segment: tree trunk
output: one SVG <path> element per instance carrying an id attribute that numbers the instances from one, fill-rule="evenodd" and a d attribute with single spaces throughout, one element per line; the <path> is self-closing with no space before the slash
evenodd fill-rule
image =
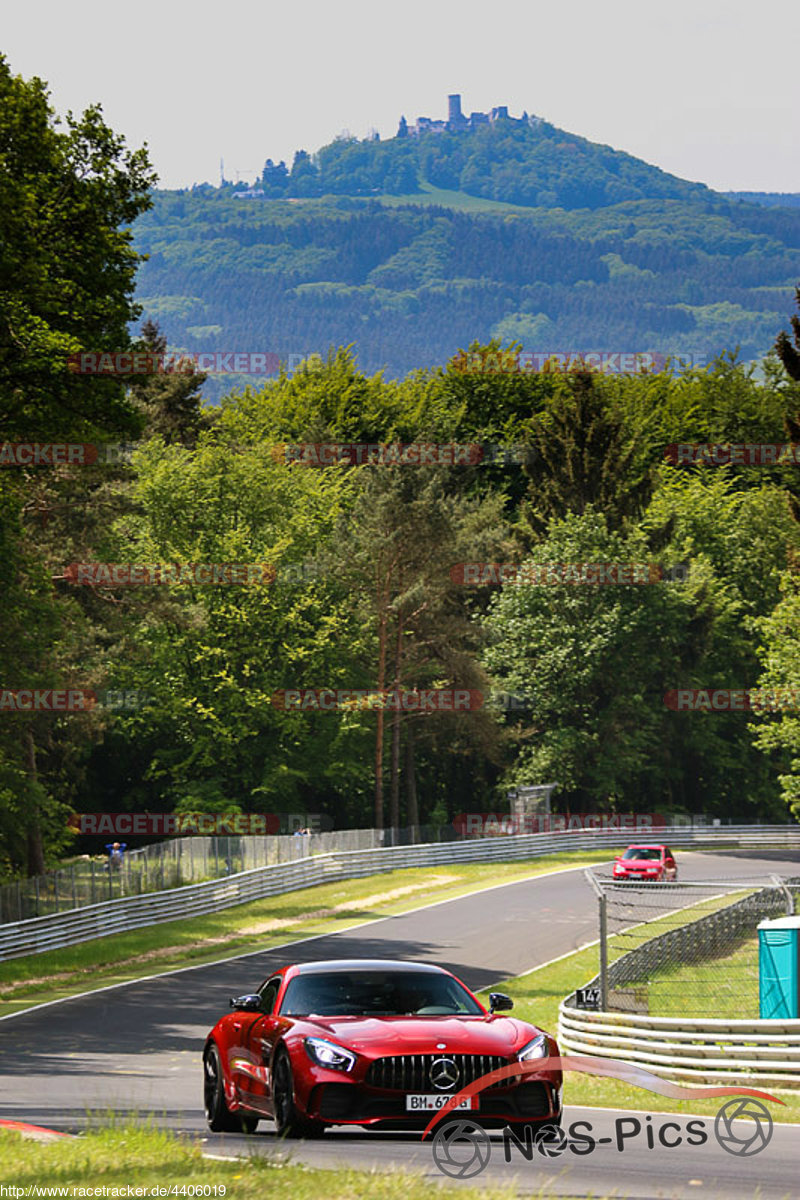
<path id="1" fill-rule="evenodd" d="M 401 732 L 401 714 L 399 708 L 393 713 L 392 742 L 390 808 L 390 820 L 393 831 L 397 831 L 399 826 L 400 760 Z"/>
<path id="2" fill-rule="evenodd" d="M 383 760 L 384 725 L 385 721 L 384 699 L 386 672 L 387 617 L 385 607 L 381 607 L 379 618 L 379 648 L 377 681 L 378 693 L 378 702 L 376 726 L 375 765 L 375 797 L 374 814 L 375 828 L 379 830 L 383 829 L 384 819 Z"/>
<path id="3" fill-rule="evenodd" d="M 38 774 L 35 743 L 33 734 L 33 730 L 30 726 L 26 732 L 26 736 L 28 767 L 28 775 L 33 786 L 31 790 L 32 796 L 31 807 L 27 827 L 27 848 L 28 874 L 32 876 L 44 874 L 45 868 L 38 804 L 36 799 L 38 779 Z"/>
<path id="4" fill-rule="evenodd" d="M 406 721 L 406 764 L 405 775 L 407 810 L 407 817 L 408 823 L 412 830 L 412 838 L 416 841 L 418 834 L 419 819 L 415 772 L 414 719 Z"/>
<path id="5" fill-rule="evenodd" d="M 391 769 L 390 784 L 390 821 L 393 831 L 397 831 L 399 826 L 400 764 L 401 732 L 401 719 L 400 694 L 402 671 L 403 620 L 399 616 L 398 620 L 395 653 L 394 678 L 393 690 L 396 700 L 396 705 L 393 717 Z"/>

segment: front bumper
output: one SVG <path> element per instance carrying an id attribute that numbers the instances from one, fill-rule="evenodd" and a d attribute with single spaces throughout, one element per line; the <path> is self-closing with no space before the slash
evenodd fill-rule
<path id="1" fill-rule="evenodd" d="M 309 1094 L 306 1111 L 308 1117 L 332 1124 L 374 1125 L 388 1123 L 399 1128 L 424 1128 L 434 1116 L 433 1112 L 409 1112 L 406 1108 L 406 1093 L 368 1087 L 353 1083 L 338 1082 L 319 1084 Z M 546 1080 L 525 1080 L 517 1085 L 504 1088 L 493 1087 L 479 1094 L 479 1108 L 457 1113 L 481 1125 L 500 1125 L 554 1119 L 561 1113 L 558 1086 Z"/>

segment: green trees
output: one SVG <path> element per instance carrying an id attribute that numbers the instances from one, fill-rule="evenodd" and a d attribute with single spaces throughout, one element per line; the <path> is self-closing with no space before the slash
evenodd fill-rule
<path id="1" fill-rule="evenodd" d="M 595 811 L 599 805 L 632 803 L 643 808 L 664 801 L 659 752 L 664 723 L 663 694 L 680 660 L 687 619 L 685 600 L 679 585 L 555 583 L 507 585 L 495 596 L 485 619 L 491 641 L 484 658 L 486 667 L 508 692 L 532 697 L 529 722 L 522 732 L 510 782 L 533 783 L 557 779 L 574 810 Z M 551 521 L 546 534 L 522 563 L 522 577 L 540 578 L 535 569 L 551 567 L 558 574 L 563 564 L 603 564 L 645 564 L 653 560 L 644 536 L 638 530 L 625 534 L 611 530 L 605 516 L 590 506 Z"/>
<path id="2" fill-rule="evenodd" d="M 485 620 L 493 641 L 484 659 L 487 667 L 510 691 L 532 689 L 536 700 L 512 778 L 517 782 L 534 782 L 545 777 L 563 780 L 572 802 L 626 804 L 753 818 L 757 812 L 776 812 L 774 775 L 751 742 L 742 713 L 674 712 L 664 700 L 673 688 L 753 690 L 759 682 L 758 633 L 762 619 L 778 604 L 780 577 L 800 539 L 783 491 L 772 485 L 740 488 L 726 470 L 702 469 L 684 473 L 663 466 L 654 478 L 653 497 L 638 519 L 621 522 L 610 503 L 607 514 L 581 502 L 561 516 L 551 516 L 545 532 L 523 564 L 650 564 L 649 582 L 605 585 L 566 582 L 506 587 L 495 599 Z M 673 579 L 668 568 L 683 564 Z"/>
<path id="3" fill-rule="evenodd" d="M 771 753 L 778 766 L 782 797 L 796 818 L 800 821 L 800 718 L 796 710 L 800 701 L 800 587 L 796 549 L 781 582 L 781 598 L 769 615 L 757 623 L 761 638 L 757 650 L 763 669 L 757 685 L 766 691 L 765 706 L 754 729 L 756 743 L 765 751 Z M 800 318 L 794 313 L 790 319 L 792 337 L 781 331 L 776 339 L 776 351 L 787 374 L 796 385 L 800 380 Z M 785 414 L 785 429 L 791 443 L 800 444 L 800 399 L 795 388 L 789 398 L 794 401 L 793 409 Z M 797 485 L 791 478 L 787 481 L 792 489 L 792 516 L 800 522 Z M 800 311 L 800 287 L 795 292 L 796 303 Z M 794 473 L 790 466 L 786 474 L 790 476 Z"/>
<path id="4" fill-rule="evenodd" d="M 757 745 L 772 756 L 778 767 L 782 797 L 795 817 L 800 821 L 800 716 L 797 711 L 800 694 L 800 588 L 796 572 L 785 577 L 782 598 L 773 611 L 761 624 L 762 640 L 758 648 L 764 669 L 757 684 L 765 693 L 764 708 L 754 730 Z"/>
<path id="5" fill-rule="evenodd" d="M 379 184 L 411 195 L 410 179 L 395 183 L 389 178 L 370 182 L 361 199 L 339 194 L 323 184 L 320 199 L 281 200 L 273 190 L 266 201 L 236 202 L 225 192 L 155 192 L 153 210 L 135 223 L 136 248 L 151 255 L 141 272 L 140 293 L 150 316 L 167 322 L 173 345 L 202 349 L 209 335 L 198 332 L 212 322 L 223 327 L 230 346 L 264 346 L 284 358 L 353 343 L 362 369 L 370 374 L 383 367 L 396 378 L 423 366 L 444 365 L 458 347 L 499 334 L 524 341 L 526 350 L 541 352 L 584 350 L 700 355 L 708 362 L 717 352 L 738 349 L 745 362 L 766 355 L 786 314 L 787 279 L 800 277 L 800 210 L 774 229 L 762 228 L 757 205 L 730 204 L 711 214 L 698 200 L 686 199 L 569 212 L 548 208 L 516 212 L 483 210 L 462 196 L 462 209 L 426 203 L 395 205 L 373 190 Z M 372 155 L 371 143 L 342 148 L 341 168 L 348 179 L 347 153 Z M 219 400 L 227 381 L 219 381 L 212 395 Z M 774 239 L 774 252 L 763 253 L 765 238 Z"/>
<path id="6" fill-rule="evenodd" d="M 545 400 L 543 409 L 533 420 L 530 440 L 533 453 L 527 472 L 530 479 L 530 501 L 525 510 L 525 519 L 535 532 L 545 529 L 550 520 L 562 518 L 568 513 L 583 514 L 590 506 L 604 513 L 609 524 L 616 527 L 640 513 L 651 492 L 650 468 L 644 451 L 642 432 L 632 428 L 609 394 L 611 389 L 590 370 L 577 370 L 558 380 L 554 393 Z"/>
<path id="7" fill-rule="evenodd" d="M 795 381 L 800 381 L 800 316 L 794 313 L 790 319 L 792 331 L 791 337 L 781 330 L 776 339 L 776 351 L 788 375 Z M 795 295 L 796 305 L 800 311 L 800 288 L 795 288 Z"/>
<path id="8" fill-rule="evenodd" d="M 138 312 L 132 298 L 138 257 L 128 226 L 148 206 L 153 177 L 145 150 L 128 151 L 94 106 L 59 128 L 42 81 L 17 78 L 0 57 L 0 426 L 4 440 L 31 442 L 89 442 L 133 434 L 141 424 L 119 381 L 73 374 L 67 367 L 67 355 L 84 350 L 121 350 L 129 344 L 128 323 Z M 81 513 L 90 508 L 98 482 L 81 467 L 4 467 L 0 471 L 1 609 L 0 674 L 5 688 L 92 687 L 102 658 L 92 619 L 73 598 L 54 592 L 51 576 L 76 544 Z M 99 726 L 93 714 L 4 713 L 0 737 L 0 789 L 5 800 L 0 821 L 0 863 L 4 869 L 42 869 L 48 852 L 64 843 L 66 801 L 77 792 L 80 752 Z"/>
<path id="9" fill-rule="evenodd" d="M 403 766 L 407 789 L 407 824 L 419 823 L 415 792 L 415 747 L 435 744 L 441 739 L 465 743 L 463 753 L 497 759 L 496 727 L 490 710 L 479 708 L 463 714 L 404 710 L 399 699 L 405 693 L 434 688 L 489 692 L 489 681 L 477 662 L 476 652 L 482 636 L 470 616 L 468 597 L 451 575 L 451 565 L 473 555 L 486 556 L 502 544 L 505 534 L 499 497 L 469 497 L 442 468 L 366 467 L 360 469 L 354 506 L 340 518 L 337 541 L 339 565 L 335 575 L 343 583 L 368 636 L 362 648 L 362 670 L 375 692 L 396 698 L 388 708 L 379 707 L 374 714 L 375 732 L 374 774 L 375 786 L 374 818 L 378 828 L 384 825 L 385 733 L 388 711 L 391 734 L 389 825 L 400 826 L 401 737 L 405 734 L 407 750 Z"/>
<path id="10" fill-rule="evenodd" d="M 65 132 L 59 129 L 42 80 L 23 81 L 0 57 L 0 373 L 0 422 L 6 436 L 75 436 L 100 430 L 136 428 L 132 413 L 119 383 L 72 374 L 67 368 L 67 355 L 81 350 L 124 349 L 129 343 L 127 324 L 137 312 L 132 299 L 138 256 L 132 247 L 131 222 L 149 206 L 148 192 L 155 181 L 144 150 L 131 151 L 104 123 L 99 107 L 89 108 L 80 118 L 67 117 Z"/>
<path id="11" fill-rule="evenodd" d="M 130 591 L 121 601 L 129 608 L 122 654 L 128 684 L 152 694 L 154 703 L 127 719 L 129 738 L 139 746 L 141 773 L 170 804 L 210 792 L 252 810 L 265 802 L 295 805 L 313 795 L 324 780 L 346 787 L 351 767 L 345 762 L 339 775 L 330 761 L 336 723 L 321 715 L 311 737 L 305 735 L 306 714 L 285 712 L 274 700 L 281 689 L 338 685 L 343 676 L 340 645 L 358 638 L 354 619 L 313 563 L 331 536 L 348 487 L 342 475 L 282 466 L 257 446 L 238 448 L 207 434 L 194 451 L 154 439 L 136 455 L 135 513 L 118 519 L 112 537 L 125 561 L 148 564 L 202 564 L 250 568 L 249 582 L 160 584 Z"/>

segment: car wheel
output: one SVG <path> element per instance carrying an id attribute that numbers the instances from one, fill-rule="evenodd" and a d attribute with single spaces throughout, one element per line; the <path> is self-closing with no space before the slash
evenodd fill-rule
<path id="1" fill-rule="evenodd" d="M 319 1136 L 324 1130 L 324 1126 L 321 1122 L 311 1121 L 299 1115 L 295 1102 L 294 1085 L 290 1059 L 285 1049 L 281 1048 L 277 1051 L 273 1073 L 273 1103 L 274 1119 L 278 1136 L 289 1138 L 310 1137 Z"/>
<path id="2" fill-rule="evenodd" d="M 250 1135 L 255 1131 L 259 1118 L 248 1114 L 230 1111 L 225 1097 L 222 1067 L 218 1048 L 213 1044 L 207 1048 L 204 1057 L 204 1106 L 206 1118 L 209 1128 L 214 1132 L 242 1132 Z"/>

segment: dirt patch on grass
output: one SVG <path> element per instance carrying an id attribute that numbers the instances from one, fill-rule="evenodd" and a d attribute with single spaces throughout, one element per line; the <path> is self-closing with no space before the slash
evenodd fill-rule
<path id="1" fill-rule="evenodd" d="M 389 903 L 409 894 L 460 881 L 459 876 L 448 874 L 430 875 L 425 881 L 343 902 L 339 904 L 282 918 L 272 918 L 239 928 L 226 935 L 211 936 L 192 942 L 158 948 L 125 958 L 123 963 L 116 961 L 83 967 L 42 977 L 34 977 L 3 985 L 0 991 L 0 1000 L 10 1000 L 16 995 L 48 985 L 56 987 L 60 984 L 74 982 L 82 977 L 112 975 L 119 971 L 121 966 L 127 968 L 176 957 L 192 957 L 220 945 L 229 945 L 233 948 L 261 934 L 294 927 L 310 921 L 327 919 L 344 912 L 357 912 L 382 903 Z"/>
<path id="2" fill-rule="evenodd" d="M 449 882 L 458 883 L 459 876 L 445 875 L 431 875 L 423 882 L 402 887 L 379 893 L 375 893 L 353 900 L 346 901 L 336 905 L 287 918 L 268 919 L 243 928 L 237 932 L 237 936 L 251 936 L 276 930 L 308 920 L 324 919 L 345 912 L 358 912 L 378 904 L 387 903 L 412 893 L 443 885 Z"/>

